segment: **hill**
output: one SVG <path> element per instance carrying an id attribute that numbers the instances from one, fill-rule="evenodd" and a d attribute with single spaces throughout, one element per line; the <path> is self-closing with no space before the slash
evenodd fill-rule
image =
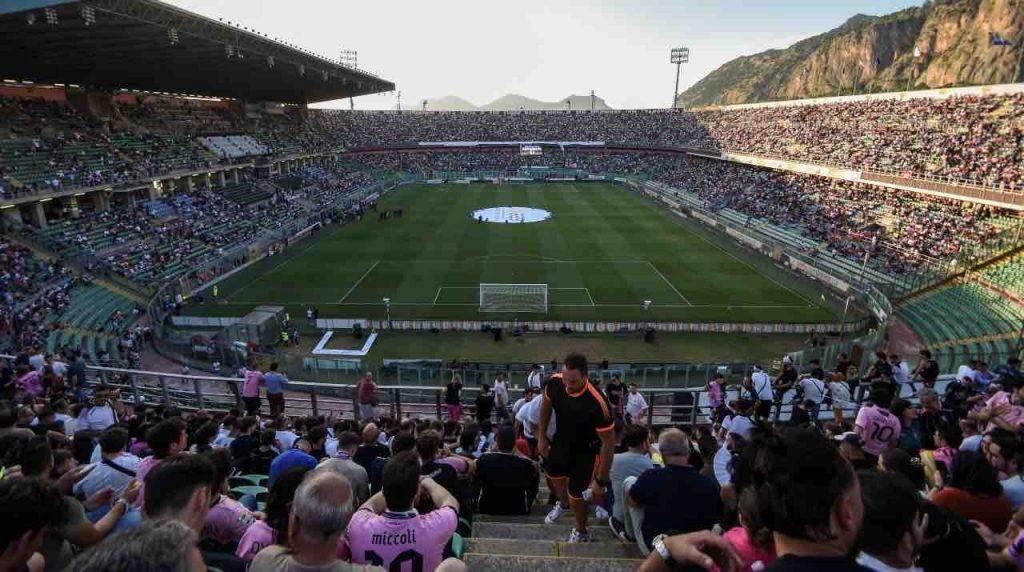
<path id="1" fill-rule="evenodd" d="M 554 102 L 547 102 L 530 98 L 517 94 L 508 94 L 481 106 L 477 106 L 462 98 L 452 95 L 434 99 L 428 99 L 426 107 L 427 111 L 502 111 L 525 110 L 563 110 L 567 109 L 580 110 L 589 110 L 591 106 L 591 97 L 587 95 L 571 95 Z M 606 110 L 611 109 L 602 98 L 594 96 L 594 108 L 598 110 Z"/>
<path id="2" fill-rule="evenodd" d="M 990 34 L 994 32 L 1013 41 L 1024 31 L 1024 10 L 1020 10 L 1018 0 L 939 0 L 883 16 L 856 15 L 837 28 L 800 41 L 785 49 L 776 49 L 734 59 L 719 67 L 678 97 L 677 106 L 690 107 L 829 96 L 844 94 L 1012 82 L 1019 65 L 1022 41 L 1015 46 L 992 45 Z M 922 56 L 915 59 L 915 47 L 921 48 Z"/>

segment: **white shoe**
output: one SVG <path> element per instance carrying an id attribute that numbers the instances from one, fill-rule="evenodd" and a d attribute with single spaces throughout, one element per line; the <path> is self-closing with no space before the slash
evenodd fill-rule
<path id="1" fill-rule="evenodd" d="M 608 520 L 610 516 L 606 509 L 598 505 L 595 510 L 595 514 L 596 518 L 602 521 Z"/>
<path id="2" fill-rule="evenodd" d="M 561 506 L 561 502 L 556 502 L 545 518 L 545 523 L 549 525 L 553 524 L 568 510 Z"/>
<path id="3" fill-rule="evenodd" d="M 590 542 L 590 538 L 588 533 L 584 532 L 580 532 L 574 527 L 571 532 L 567 541 L 569 543 L 586 543 Z"/>
<path id="4" fill-rule="evenodd" d="M 591 489 L 588 488 L 583 491 L 582 496 L 583 500 L 589 503 L 592 498 L 592 493 Z"/>

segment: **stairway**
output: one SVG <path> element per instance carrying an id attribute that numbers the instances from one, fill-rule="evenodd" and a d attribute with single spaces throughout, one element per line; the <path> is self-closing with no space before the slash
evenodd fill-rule
<path id="1" fill-rule="evenodd" d="M 555 525 L 545 525 L 544 519 L 549 507 L 544 504 L 548 497 L 547 489 L 542 488 L 531 514 L 526 516 L 500 516 L 479 514 L 475 516 L 471 536 L 468 540 L 468 548 L 462 559 L 472 571 L 507 572 L 634 572 L 643 560 L 635 543 L 626 544 L 615 537 L 606 521 L 600 521 L 591 514 L 588 524 L 591 542 L 572 544 L 566 542 L 573 525 L 573 515 L 568 511 Z"/>

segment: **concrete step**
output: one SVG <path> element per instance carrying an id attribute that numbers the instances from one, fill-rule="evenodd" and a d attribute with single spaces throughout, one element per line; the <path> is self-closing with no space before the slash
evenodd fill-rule
<path id="1" fill-rule="evenodd" d="M 567 538 L 573 526 L 570 522 L 561 522 L 554 525 L 501 522 L 478 522 L 473 525 L 473 538 L 536 540 L 563 540 Z M 596 541 L 620 541 L 605 523 L 596 522 L 588 525 L 591 538 Z"/>
<path id="2" fill-rule="evenodd" d="M 515 515 L 507 516 L 478 514 L 474 516 L 474 522 L 501 522 L 519 524 L 545 524 L 544 519 L 549 511 L 549 507 L 533 506 L 530 515 Z M 574 523 L 574 517 L 571 512 L 566 512 L 559 520 L 556 524 L 561 524 L 570 525 Z M 607 521 L 601 521 L 596 518 L 592 512 L 588 517 L 588 527 L 604 525 Z"/>
<path id="3" fill-rule="evenodd" d="M 604 558 L 621 559 L 640 558 L 639 549 L 634 545 L 629 545 L 616 541 L 595 542 L 570 544 L 562 540 L 533 540 L 482 538 L 470 538 L 469 543 L 468 553 L 497 555 L 532 556 L 554 556 L 576 558 Z"/>
<path id="4" fill-rule="evenodd" d="M 470 571 L 477 572 L 636 572 L 642 560 L 637 559 L 593 558 L 573 558 L 542 556 L 499 555 L 489 554 L 466 554 L 463 560 Z"/>

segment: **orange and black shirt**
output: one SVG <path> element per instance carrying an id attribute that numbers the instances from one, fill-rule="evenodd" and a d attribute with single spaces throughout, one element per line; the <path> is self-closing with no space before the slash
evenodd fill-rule
<path id="1" fill-rule="evenodd" d="M 544 394 L 550 401 L 557 420 L 556 433 L 553 440 L 560 447 L 567 447 L 571 450 L 582 452 L 589 449 L 596 451 L 599 446 L 598 434 L 613 430 L 614 426 L 609 405 L 604 395 L 587 380 L 579 393 L 569 393 L 560 374 L 554 374 L 545 385 Z"/>

